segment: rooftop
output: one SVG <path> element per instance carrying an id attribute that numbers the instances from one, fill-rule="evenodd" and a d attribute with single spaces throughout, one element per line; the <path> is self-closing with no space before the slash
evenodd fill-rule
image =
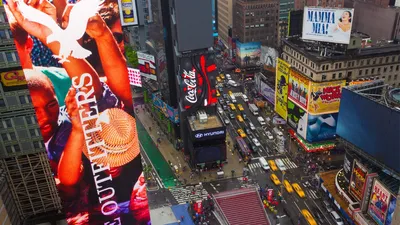
<path id="1" fill-rule="evenodd" d="M 200 123 L 200 122 L 195 116 L 189 117 L 189 123 L 192 131 L 194 131 L 210 129 L 221 127 L 223 126 L 222 123 L 219 118 L 215 115 L 208 115 L 208 119 L 206 123 Z"/>
<path id="2" fill-rule="evenodd" d="M 382 45 L 365 48 L 346 50 L 345 45 L 336 44 L 332 43 L 325 43 L 313 41 L 303 40 L 299 37 L 290 37 L 283 40 L 284 44 L 289 46 L 294 49 L 302 53 L 306 57 L 316 62 L 335 61 L 356 59 L 361 58 L 366 58 L 374 56 L 387 56 L 393 54 L 400 54 L 400 44 L 393 43 L 389 43 Z"/>

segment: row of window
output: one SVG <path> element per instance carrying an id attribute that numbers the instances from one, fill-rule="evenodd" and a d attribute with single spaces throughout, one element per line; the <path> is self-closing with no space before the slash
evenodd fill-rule
<path id="1" fill-rule="evenodd" d="M 37 124 L 37 120 L 36 116 L 30 115 L 32 116 L 23 116 L 25 117 L 13 118 L 15 119 L 18 120 L 18 124 L 20 124 L 24 122 L 26 122 L 27 125 Z M 10 118 L 11 119 L 4 119 L 0 121 L 0 129 L 12 128 L 15 124 L 15 120 L 14 121 Z"/>
<path id="2" fill-rule="evenodd" d="M 270 8 L 275 6 L 275 4 L 259 4 L 255 5 L 246 5 L 245 4 L 244 9 L 261 9 Z"/>
<path id="3" fill-rule="evenodd" d="M 9 51 L 7 52 L 0 52 L 0 63 L 11 63 L 20 62 L 19 57 L 16 51 Z"/>
<path id="4" fill-rule="evenodd" d="M 1 12 L 0 15 L 0 23 L 7 23 L 8 25 L 8 20 L 7 16 L 5 12 Z"/>
<path id="5" fill-rule="evenodd" d="M 18 96 L 18 101 L 20 105 L 31 104 L 32 102 L 31 96 L 29 95 L 22 95 Z M 6 107 L 7 105 L 4 99 L 0 97 L 0 108 L 2 107 Z M 11 105 L 15 105 L 15 99 L 14 102 L 8 102 L 9 104 L 8 103 L 9 107 Z"/>
<path id="6" fill-rule="evenodd" d="M 3 29 L 1 30 L 0 31 L 0 40 L 7 40 L 12 39 L 12 34 L 10 29 Z"/>
<path id="7" fill-rule="evenodd" d="M 17 137 L 15 132 L 11 131 L 7 133 L 1 133 L 1 137 L 2 141 L 7 142 L 5 141 L 10 141 L 17 140 Z M 37 128 L 30 128 L 32 129 L 28 129 L 31 138 L 37 137 L 41 135 L 40 132 L 41 131 Z M 20 138 L 22 138 L 21 136 Z"/>
<path id="8" fill-rule="evenodd" d="M 21 152 L 21 148 L 19 144 L 15 144 L 13 145 L 9 145 L 5 146 L 5 149 L 8 155 L 15 154 L 15 153 L 19 153 Z M 32 141 L 33 147 L 35 149 L 40 149 L 45 147 L 43 141 Z"/>

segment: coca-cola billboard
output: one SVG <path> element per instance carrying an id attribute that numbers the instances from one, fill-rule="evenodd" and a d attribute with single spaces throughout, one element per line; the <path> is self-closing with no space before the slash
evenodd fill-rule
<path id="1" fill-rule="evenodd" d="M 192 109 L 196 109 L 201 106 L 208 106 L 216 104 L 217 100 L 216 96 L 215 83 L 215 79 L 217 75 L 217 70 L 214 61 L 213 57 L 209 55 L 198 55 L 200 56 L 181 57 L 179 70 L 180 78 L 181 102 L 184 109 L 188 110 Z"/>

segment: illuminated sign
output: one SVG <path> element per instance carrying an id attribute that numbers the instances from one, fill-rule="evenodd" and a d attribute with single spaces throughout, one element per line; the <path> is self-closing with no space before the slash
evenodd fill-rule
<path id="1" fill-rule="evenodd" d="M 138 67 L 141 73 L 141 76 L 151 79 L 156 81 L 157 79 L 156 72 L 156 68 L 155 57 L 152 55 L 140 52 L 137 52 L 139 66 Z"/>
<path id="2" fill-rule="evenodd" d="M 223 130 L 219 130 L 221 131 L 214 131 L 210 132 L 200 133 L 195 134 L 195 137 L 198 139 L 205 137 L 211 137 L 219 135 L 221 135 L 225 134 L 225 131 Z"/>
<path id="3" fill-rule="evenodd" d="M 2 84 L 5 86 L 16 86 L 25 85 L 27 84 L 25 78 L 24 74 L 22 70 L 17 70 L 19 71 L 14 71 L 4 72 L 0 73 L 1 79 Z"/>
<path id="4" fill-rule="evenodd" d="M 377 180 L 375 180 L 372 190 L 372 191 L 369 204 L 368 213 L 369 214 L 370 214 L 377 224 L 381 225 L 385 225 L 385 221 L 387 212 L 388 210 L 389 200 L 391 196 L 390 192 Z"/>
<path id="5" fill-rule="evenodd" d="M 342 87 L 345 86 L 345 80 L 340 80 L 342 81 L 337 81 L 318 83 L 311 82 L 308 108 L 308 112 L 311 114 L 319 114 L 334 113 L 339 111 L 340 100 L 342 91 Z"/>
<path id="6" fill-rule="evenodd" d="M 5 10 L 8 16 L 18 17 L 18 20 L 8 19 L 18 24 L 21 29 L 15 29 L 12 35 L 18 51 L 23 71 L 5 72 L 1 74 L 1 80 L 6 85 L 14 85 L 27 84 L 30 94 L 49 161 L 68 224 L 149 224 L 150 220 L 145 180 L 142 173 L 142 169 L 136 120 L 132 117 L 133 105 L 127 65 L 122 53 L 123 46 L 119 46 L 113 38 L 113 32 L 122 33 L 121 26 L 117 26 L 119 21 L 109 24 L 105 21 L 111 12 L 118 12 L 117 1 L 80 0 L 75 3 L 70 11 L 68 29 L 63 29 L 49 13 L 59 11 L 59 7 L 46 0 L 44 7 L 35 8 L 24 1 L 8 1 Z M 63 68 L 56 68 L 44 61 L 40 68 L 32 64 L 30 51 L 26 51 L 25 41 L 29 35 L 42 44 L 34 45 L 32 51 L 48 48 Z M 77 40 L 88 38 L 84 36 L 86 30 L 87 35 L 94 39 L 99 32 L 113 39 L 98 45 L 82 45 Z M 94 54 L 107 61 L 107 65 L 103 63 L 99 72 L 87 59 Z M 96 20 L 96 25 L 88 29 L 89 19 L 95 16 L 103 17 Z M 47 210 L 60 210 L 55 205 Z M 58 42 L 58 46 L 52 46 L 52 42 Z M 99 78 L 104 74 L 106 82 Z M 107 26 L 117 27 L 111 31 Z M 65 107 L 60 99 L 65 100 Z M 124 9 L 125 13 L 129 14 L 128 10 Z"/>
<path id="7" fill-rule="evenodd" d="M 307 110 L 308 103 L 309 87 L 309 80 L 304 77 L 297 72 L 292 69 L 290 72 L 290 74 L 288 86 L 288 98 L 305 110 Z"/>
<path id="8" fill-rule="evenodd" d="M 192 71 L 189 71 L 183 70 L 182 78 L 184 83 L 186 86 L 183 91 L 186 93 L 185 98 L 186 101 L 192 104 L 196 103 L 197 101 L 197 87 L 196 72 L 194 68 Z"/>

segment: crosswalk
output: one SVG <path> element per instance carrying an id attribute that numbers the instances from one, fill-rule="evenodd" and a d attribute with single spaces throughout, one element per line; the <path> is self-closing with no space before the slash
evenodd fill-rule
<path id="1" fill-rule="evenodd" d="M 316 191 L 315 191 L 311 189 L 306 189 L 307 195 L 308 197 L 309 195 L 309 198 L 315 199 L 319 199 L 318 195 L 317 195 Z"/>
<path id="2" fill-rule="evenodd" d="M 187 202 L 194 201 L 194 202 L 199 200 L 206 199 L 207 199 L 208 193 L 204 188 L 200 188 L 192 186 L 187 186 L 183 188 L 176 188 L 170 189 L 170 191 L 173 196 L 179 204 L 183 204 Z"/>
<path id="3" fill-rule="evenodd" d="M 237 97 L 242 97 L 243 95 L 243 93 L 241 92 L 236 92 L 231 94 L 234 96 Z"/>
<path id="4" fill-rule="evenodd" d="M 257 162 L 249 164 L 248 166 L 249 170 L 253 173 L 263 172 L 262 165 L 257 161 Z M 285 158 L 281 158 L 281 159 L 284 164 L 287 170 L 288 169 L 295 169 L 299 167 L 292 161 L 288 158 L 287 157 Z"/>

